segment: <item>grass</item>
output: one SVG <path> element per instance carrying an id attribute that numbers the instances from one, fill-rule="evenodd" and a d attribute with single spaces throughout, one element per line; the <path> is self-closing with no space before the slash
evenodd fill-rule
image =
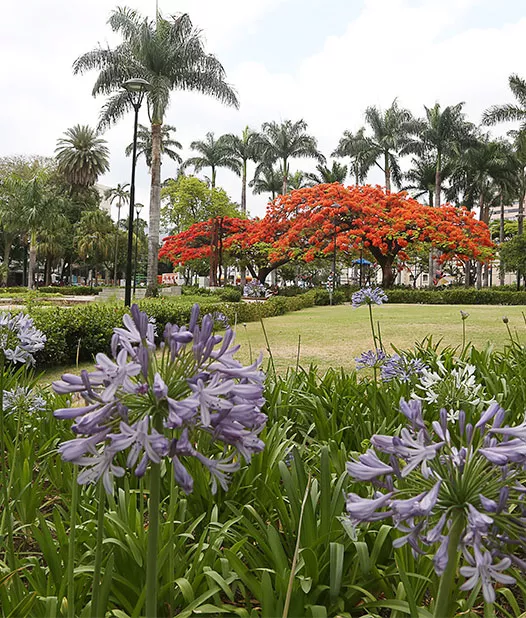
<path id="1" fill-rule="evenodd" d="M 264 323 L 276 368 L 279 373 L 296 364 L 300 335 L 300 365 L 305 367 L 312 363 L 316 365 L 323 371 L 331 367 L 342 367 L 348 370 L 354 369 L 356 356 L 373 347 L 367 308 L 353 309 L 349 304 L 332 307 L 316 307 L 278 317 L 266 319 Z M 373 309 L 375 322 L 379 321 L 384 345 L 389 352 L 393 347 L 406 349 L 430 335 L 443 346 L 462 346 L 462 324 L 458 305 L 425 305 L 387 304 Z M 509 339 L 507 329 L 501 318 L 507 315 L 511 330 L 522 335 L 526 333 L 523 315 L 524 308 L 517 306 L 471 306 L 463 308 L 470 314 L 466 322 L 466 339 L 479 349 L 491 344 L 500 350 Z M 254 357 L 262 350 L 269 356 L 261 324 L 256 322 L 237 327 L 237 342 L 242 345 L 237 357 L 245 363 L 249 359 L 249 343 Z"/>
<path id="2" fill-rule="evenodd" d="M 277 372 L 283 372 L 289 367 L 296 365 L 299 345 L 299 362 L 304 368 L 314 363 L 322 372 L 331 367 L 342 367 L 348 371 L 355 368 L 354 357 L 373 347 L 367 308 L 353 309 L 349 304 L 331 307 L 315 307 L 277 317 L 267 318 L 264 323 Z M 393 347 L 406 349 L 430 335 L 443 346 L 462 346 L 462 323 L 458 305 L 422 305 L 388 304 L 374 308 L 374 320 L 380 322 L 383 342 L 389 352 Z M 524 308 L 519 306 L 499 306 L 489 305 L 463 307 L 470 315 L 466 322 L 466 339 L 479 349 L 491 344 L 497 349 L 501 349 L 509 338 L 502 316 L 508 316 L 511 330 L 522 335 L 526 334 L 526 328 L 523 315 Z M 242 346 L 236 357 L 245 364 L 262 351 L 266 360 L 270 357 L 260 321 L 244 325 L 238 323 L 236 341 Z M 77 367 L 50 368 L 43 373 L 42 381 L 47 383 L 59 378 L 65 371 L 76 372 L 83 368 L 91 370 L 93 363 L 84 363 Z"/>

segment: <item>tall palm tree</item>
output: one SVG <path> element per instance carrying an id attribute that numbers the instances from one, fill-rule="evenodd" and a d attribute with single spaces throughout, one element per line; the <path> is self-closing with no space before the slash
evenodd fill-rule
<path id="1" fill-rule="evenodd" d="M 284 173 L 282 169 L 274 169 L 272 165 L 265 165 L 263 166 L 259 166 L 256 174 L 253 180 L 249 182 L 249 185 L 255 194 L 270 193 L 273 201 L 282 190 Z"/>
<path id="2" fill-rule="evenodd" d="M 434 198 L 435 206 L 439 206 L 441 202 L 442 185 L 445 177 L 444 171 L 447 165 L 451 166 L 451 159 L 456 157 L 458 153 L 476 142 L 474 125 L 466 120 L 462 110 L 464 103 L 463 102 L 442 109 L 439 103 L 430 108 L 424 106 L 426 117 L 416 122 L 416 136 L 406 144 L 404 151 L 416 154 L 421 157 L 427 156 L 435 160 L 435 181 Z"/>
<path id="3" fill-rule="evenodd" d="M 465 193 L 468 200 L 477 199 L 480 212 L 480 220 L 489 225 L 490 206 L 492 201 L 500 201 L 503 206 L 503 194 L 517 187 L 517 174 L 519 167 L 519 163 L 509 143 L 500 140 L 490 141 L 487 136 L 465 150 L 459 158 L 458 170 L 456 174 L 464 175 Z M 477 287 L 482 287 L 482 266 L 480 261 L 477 265 Z M 484 274 L 484 285 L 488 285 L 488 268 Z"/>
<path id="4" fill-rule="evenodd" d="M 307 124 L 303 119 L 295 122 L 288 120 L 280 123 L 274 122 L 267 122 L 262 124 L 262 132 L 256 141 L 256 146 L 259 160 L 263 162 L 259 164 L 264 166 L 270 163 L 280 162 L 283 175 L 282 180 L 282 193 L 287 194 L 289 170 L 289 160 L 295 158 L 314 158 L 323 163 L 326 158 L 317 150 L 317 141 L 314 137 L 307 134 Z"/>
<path id="5" fill-rule="evenodd" d="M 109 151 L 106 140 L 98 136 L 98 132 L 86 125 L 75 125 L 64 133 L 65 137 L 59 138 L 55 154 L 59 169 L 73 186 L 82 187 L 93 186 L 100 175 L 109 170 Z"/>
<path id="6" fill-rule="evenodd" d="M 228 134 L 224 137 L 227 151 L 231 160 L 237 161 L 239 171 L 235 172 L 241 175 L 242 184 L 241 197 L 241 211 L 245 216 L 247 209 L 246 205 L 247 201 L 247 165 L 249 160 L 255 160 L 256 156 L 256 146 L 259 133 L 252 131 L 247 125 L 240 136 L 232 134 Z"/>
<path id="7" fill-rule="evenodd" d="M 340 139 L 337 147 L 334 151 L 331 156 L 338 157 L 350 157 L 349 171 L 355 181 L 355 185 L 360 185 L 364 183 L 370 169 L 375 163 L 375 159 L 372 154 L 365 133 L 365 127 L 361 127 L 354 135 L 351 131 L 346 130 Z"/>
<path id="8" fill-rule="evenodd" d="M 190 166 L 194 167 L 195 171 L 198 172 L 207 167 L 211 167 L 211 188 L 214 189 L 216 184 L 217 167 L 224 167 L 239 174 L 241 170 L 241 164 L 234 155 L 229 147 L 230 139 L 225 135 L 221 136 L 216 140 L 213 132 L 208 132 L 204 140 L 198 140 L 191 143 L 190 148 L 200 153 L 200 156 L 191 157 L 184 162 L 183 167 L 185 169 Z"/>
<path id="9" fill-rule="evenodd" d="M 224 68 L 214 55 L 205 53 L 200 31 L 194 28 L 188 15 L 184 14 L 165 19 L 158 13 L 155 20 L 141 17 L 139 13 L 129 8 L 119 8 L 111 13 L 109 24 L 113 31 L 122 36 L 122 42 L 114 49 L 100 47 L 79 57 L 73 65 L 74 73 L 82 73 L 95 69 L 100 71 L 93 89 L 93 95 L 106 94 L 110 95 L 101 112 L 100 126 L 109 126 L 133 108 L 127 92 L 122 89 L 122 84 L 130 78 L 142 78 L 150 83 L 151 88 L 146 95 L 152 135 L 152 152 L 147 285 L 147 295 L 156 294 L 158 264 L 160 204 L 161 131 L 172 90 L 194 90 L 214 97 L 227 105 L 238 106 L 238 100 L 232 87 L 226 82 Z"/>
<path id="10" fill-rule="evenodd" d="M 161 159 L 164 154 L 181 165 L 182 159 L 175 149 L 182 149 L 181 143 L 176 140 L 171 138 L 171 133 L 176 131 L 176 127 L 172 125 L 163 125 L 160 132 L 161 144 Z M 152 134 L 149 128 L 139 123 L 137 135 L 137 158 L 142 155 L 145 157 L 147 167 L 150 169 L 152 165 Z M 126 147 L 125 152 L 126 156 L 131 156 L 133 149 L 133 142 Z"/>
<path id="11" fill-rule="evenodd" d="M 364 142 L 358 140 L 356 144 L 360 151 L 363 161 L 373 162 L 384 172 L 386 192 L 391 192 L 391 179 L 397 186 L 401 185 L 402 175 L 398 161 L 400 155 L 408 143 L 410 134 L 414 131 L 414 120 L 410 111 L 400 107 L 395 99 L 389 108 L 383 111 L 374 106 L 367 107 L 365 113 L 365 119 L 372 131 L 372 137 L 366 137 Z"/>
<path id="12" fill-rule="evenodd" d="M 327 165 L 319 164 L 316 167 L 317 173 L 306 173 L 305 176 L 309 183 L 309 186 L 326 183 L 338 183 L 343 184 L 347 176 L 348 167 L 337 162 L 333 161 L 330 169 Z"/>
<path id="13" fill-rule="evenodd" d="M 130 194 L 127 188 L 129 187 L 129 182 L 123 185 L 119 184 L 115 188 L 111 188 L 106 191 L 105 196 L 109 201 L 111 206 L 115 200 L 117 203 L 117 218 L 115 238 L 114 270 L 114 285 L 116 284 L 118 272 L 118 252 L 119 230 L 120 213 L 122 205 L 128 203 L 130 198 Z"/>
<path id="14" fill-rule="evenodd" d="M 509 85 L 512 92 L 518 103 L 514 104 L 510 104 L 494 105 L 484 111 L 482 119 L 483 124 L 488 125 L 493 125 L 499 122 L 520 121 L 519 131 L 514 135 L 521 134 L 526 135 L 526 81 L 515 74 L 509 76 Z M 524 207 L 525 196 L 524 192 L 519 200 L 518 223 L 518 234 L 522 236 L 524 225 Z M 523 167 L 522 176 L 525 176 L 526 164 L 526 157 L 523 157 Z"/>
<path id="15" fill-rule="evenodd" d="M 436 176 L 436 165 L 434 160 L 424 155 L 423 157 L 415 158 L 412 159 L 412 167 L 403 176 L 404 180 L 410 183 L 403 186 L 403 189 L 411 192 L 416 199 L 427 194 L 429 207 L 434 205 L 435 178 Z"/>

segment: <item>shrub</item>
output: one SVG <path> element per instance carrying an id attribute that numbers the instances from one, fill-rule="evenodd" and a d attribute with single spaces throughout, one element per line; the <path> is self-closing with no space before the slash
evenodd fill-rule
<path id="1" fill-rule="evenodd" d="M 437 290 L 411 289 L 393 289 L 387 290 L 390 303 L 433 304 L 494 305 L 526 305 L 526 292 L 509 291 L 507 290 L 502 291 L 497 288 L 489 288 L 481 289 L 456 287 L 448 289 Z"/>
<path id="2" fill-rule="evenodd" d="M 68 308 L 54 307 L 35 307 L 30 310 L 30 315 L 35 319 L 35 325 L 45 333 L 47 340 L 45 348 L 36 355 L 37 366 L 72 364 L 77 360 L 82 361 L 91 360 L 97 352 L 109 352 L 113 327 L 122 325 L 122 317 L 127 310 L 123 305 L 94 303 L 88 305 Z M 254 321 L 264 318 L 271 317 L 313 306 L 314 302 L 314 293 L 308 293 L 299 297 L 289 298 L 274 297 L 268 300 L 253 303 L 231 302 L 220 301 L 215 294 L 198 300 L 203 313 L 220 312 L 227 316 L 231 324 Z M 158 335 L 162 334 L 168 322 L 180 324 L 188 323 L 194 299 L 174 299 L 166 297 L 143 299 L 137 304 L 156 322 Z"/>
<path id="3" fill-rule="evenodd" d="M 78 296 L 97 295 L 102 291 L 103 287 L 73 286 L 43 286 L 38 288 L 38 291 L 42 293 L 52 293 L 57 294 Z"/>
<path id="4" fill-rule="evenodd" d="M 325 306 L 330 304 L 330 294 L 328 290 L 322 288 L 314 290 L 314 304 L 320 306 Z M 333 294 L 333 298 L 332 301 L 334 305 L 342 304 L 346 300 L 345 295 L 343 291 L 337 289 Z"/>

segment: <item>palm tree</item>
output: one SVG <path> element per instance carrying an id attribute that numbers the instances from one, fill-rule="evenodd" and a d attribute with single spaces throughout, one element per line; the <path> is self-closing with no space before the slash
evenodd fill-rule
<path id="1" fill-rule="evenodd" d="M 61 138 L 57 141 L 57 147 L 55 151 L 59 170 L 74 187 L 89 187 L 95 184 L 99 176 L 109 170 L 109 151 L 106 140 L 98 136 L 97 131 L 86 125 L 75 125 L 64 133 L 65 137 Z"/>
<path id="2" fill-rule="evenodd" d="M 182 149 L 181 143 L 171 138 L 170 133 L 176 131 L 176 127 L 169 125 L 163 125 L 161 128 L 161 157 L 164 154 L 181 165 L 182 159 L 178 153 L 172 148 Z M 150 170 L 152 163 L 152 134 L 149 128 L 139 123 L 137 135 L 137 158 L 142 155 L 145 157 L 147 166 Z M 126 147 L 125 152 L 126 156 L 131 156 L 133 149 L 133 142 Z"/>
<path id="3" fill-rule="evenodd" d="M 266 193 L 270 193 L 273 201 L 282 190 L 284 173 L 282 169 L 275 170 L 272 165 L 264 165 L 258 167 L 256 174 L 253 180 L 248 183 L 252 190 L 256 194 Z"/>
<path id="4" fill-rule="evenodd" d="M 517 104 L 511 104 L 495 105 L 484 111 L 482 119 L 483 124 L 488 125 L 493 125 L 499 122 L 520 121 L 521 125 L 517 134 L 526 134 L 526 81 L 515 74 L 509 76 L 509 85 L 512 92 L 517 101 Z M 524 201 L 525 197 L 523 193 L 519 201 L 518 222 L 518 234 L 523 235 L 524 219 Z M 524 162 L 522 176 L 525 176 L 526 164 L 526 157 L 522 157 Z"/>
<path id="5" fill-rule="evenodd" d="M 84 212 L 76 228 L 75 243 L 79 257 L 96 267 L 109 259 L 112 252 L 115 227 L 113 222 L 109 214 L 101 210 Z"/>
<path id="6" fill-rule="evenodd" d="M 241 199 L 241 213 L 246 216 L 247 207 L 246 209 L 247 177 L 247 167 L 248 161 L 256 158 L 256 146 L 259 135 L 246 126 L 243 131 L 240 137 L 233 134 L 228 134 L 224 137 L 227 151 L 231 160 L 237 161 L 239 171 L 235 172 L 241 175 L 242 184 Z"/>
<path id="7" fill-rule="evenodd" d="M 296 190 L 304 188 L 309 185 L 306 174 L 300 170 L 288 175 L 288 190 Z"/>
<path id="8" fill-rule="evenodd" d="M 234 155 L 229 147 L 230 140 L 225 134 L 216 140 L 213 132 L 208 132 L 204 140 L 198 140 L 191 143 L 190 148 L 199 152 L 201 156 L 191 157 L 184 162 L 183 167 L 185 169 L 190 166 L 193 166 L 196 172 L 200 172 L 203 168 L 211 167 L 211 188 L 214 189 L 216 184 L 216 175 L 218 167 L 225 167 L 238 174 L 241 172 L 241 165 Z"/>
<path id="9" fill-rule="evenodd" d="M 316 165 L 317 173 L 306 173 L 305 176 L 309 182 L 309 186 L 313 186 L 318 184 L 331 183 L 338 183 L 343 184 L 347 175 L 348 167 L 337 162 L 333 160 L 331 168 L 322 164 Z"/>
<path id="10" fill-rule="evenodd" d="M 436 164 L 431 158 L 425 156 L 412 159 L 412 166 L 408 172 L 403 175 L 403 178 L 411 184 L 404 185 L 403 190 L 410 191 L 416 199 L 424 195 L 427 195 L 429 207 L 434 205 L 434 198 L 436 171 Z"/>
<path id="11" fill-rule="evenodd" d="M 156 294 L 157 283 L 159 240 L 160 198 L 161 131 L 172 90 L 192 90 L 213 96 L 227 105 L 238 106 L 236 95 L 232 88 L 225 80 L 225 70 L 216 57 L 205 52 L 200 31 L 194 28 L 188 15 L 184 14 L 166 19 L 158 14 L 155 20 L 141 17 L 139 13 L 129 8 L 119 8 L 112 12 L 109 21 L 111 29 L 122 36 L 123 42 L 113 49 L 99 47 L 79 57 L 74 64 L 74 73 L 82 73 L 94 69 L 100 71 L 93 89 L 93 95 L 106 94 L 111 95 L 101 111 L 100 126 L 107 126 L 116 121 L 133 107 L 127 92 L 122 89 L 122 84 L 130 78 L 142 78 L 150 83 L 151 88 L 146 95 L 152 135 L 152 151 L 147 284 L 147 295 Z"/>
<path id="12" fill-rule="evenodd" d="M 357 140 L 356 144 L 362 160 L 367 163 L 374 163 L 383 171 L 385 179 L 385 187 L 387 192 L 391 192 L 391 178 L 398 187 L 401 183 L 402 175 L 398 161 L 398 157 L 404 150 L 409 140 L 409 136 L 415 129 L 413 117 L 410 111 L 399 107 L 396 98 L 390 107 L 384 111 L 374 106 L 367 107 L 365 114 L 365 118 L 373 133 L 372 137 L 365 137 L 364 141 Z"/>
<path id="13" fill-rule="evenodd" d="M 111 206 L 116 199 L 117 201 L 117 227 L 115 235 L 115 244 L 114 267 L 114 285 L 116 284 L 118 272 L 118 251 L 119 229 L 120 213 L 122 205 L 129 202 L 130 196 L 128 189 L 129 183 L 122 185 L 118 183 L 116 188 L 111 188 L 106 191 L 105 196 L 109 201 Z"/>
<path id="14" fill-rule="evenodd" d="M 500 201 L 503 210 L 503 194 L 517 187 L 517 174 L 519 167 L 519 163 L 510 145 L 502 140 L 490 141 L 487 136 L 469 148 L 460 156 L 457 174 L 464 175 L 465 196 L 469 202 L 478 197 L 478 206 L 480 210 L 480 220 L 489 225 L 489 218 L 491 201 Z M 477 287 L 482 287 L 482 265 L 479 261 L 477 265 Z M 488 285 L 488 268 L 484 274 L 484 285 Z"/>
<path id="15" fill-rule="evenodd" d="M 426 156 L 435 161 L 435 179 L 434 200 L 435 206 L 439 206 L 441 202 L 442 184 L 445 176 L 444 170 L 458 154 L 464 149 L 475 143 L 475 128 L 473 124 L 466 121 L 465 116 L 462 110 L 464 103 L 460 103 L 443 108 L 437 103 L 431 108 L 425 107 L 426 118 L 416 121 L 416 137 L 408 142 L 404 148 L 404 152 L 411 152 L 422 157 Z"/>
<path id="16" fill-rule="evenodd" d="M 257 153 L 262 166 L 266 166 L 270 163 L 280 162 L 283 175 L 282 180 L 282 193 L 286 195 L 288 186 L 289 166 L 290 159 L 303 157 L 314 158 L 323 163 L 326 159 L 317 149 L 317 140 L 306 133 L 307 123 L 303 120 L 294 122 L 287 120 L 279 124 L 275 122 L 267 122 L 262 124 L 262 133 L 256 140 Z"/>
<path id="17" fill-rule="evenodd" d="M 355 178 L 355 185 L 360 185 L 364 183 L 371 167 L 375 164 L 375 160 L 372 156 L 370 149 L 369 144 L 365 135 L 365 127 L 361 127 L 355 134 L 347 130 L 344 133 L 342 138 L 340 138 L 338 146 L 331 156 L 340 157 L 350 157 L 349 173 Z"/>

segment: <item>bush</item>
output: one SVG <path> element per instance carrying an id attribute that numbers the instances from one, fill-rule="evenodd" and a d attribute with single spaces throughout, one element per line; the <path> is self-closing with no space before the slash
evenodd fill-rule
<path id="1" fill-rule="evenodd" d="M 314 290 L 314 304 L 318 306 L 325 306 L 330 304 L 330 295 L 328 290 L 322 288 Z M 333 294 L 333 298 L 332 301 L 334 305 L 342 304 L 346 300 L 345 295 L 343 291 L 337 289 Z"/>
<path id="2" fill-rule="evenodd" d="M 122 325 L 122 317 L 128 310 L 122 305 L 94 303 L 88 305 L 68 308 L 54 307 L 34 307 L 29 312 L 37 327 L 43 331 L 47 338 L 46 347 L 36 355 L 37 366 L 73 364 L 77 361 L 89 361 L 99 352 L 109 353 L 113 327 Z M 313 306 L 314 302 L 314 294 L 310 292 L 299 297 L 285 298 L 273 297 L 269 300 L 251 303 L 233 302 L 223 302 L 212 295 L 205 299 L 199 299 L 202 313 L 222 312 L 229 320 L 230 324 L 255 321 L 264 318 L 271 317 Z M 139 307 L 155 320 L 158 334 L 162 334 L 167 323 L 185 324 L 189 321 L 193 299 L 176 300 L 168 297 L 152 298 L 139 301 Z"/>
<path id="3" fill-rule="evenodd" d="M 426 304 L 481 305 L 526 305 L 526 292 L 509 291 L 507 290 L 502 291 L 497 288 L 489 288 L 481 289 L 456 287 L 454 288 L 438 290 L 410 289 L 391 289 L 386 291 L 390 302 L 395 303 Z"/>
<path id="4" fill-rule="evenodd" d="M 38 292 L 45 293 L 53 293 L 57 294 L 78 296 L 97 295 L 102 291 L 103 287 L 73 286 L 43 286 L 38 288 Z"/>

